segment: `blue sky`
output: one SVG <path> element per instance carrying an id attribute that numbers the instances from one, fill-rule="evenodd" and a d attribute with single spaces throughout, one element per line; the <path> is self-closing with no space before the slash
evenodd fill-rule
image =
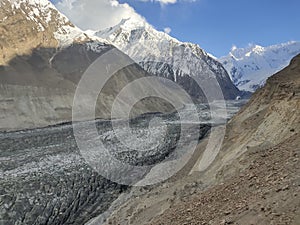
<path id="1" fill-rule="evenodd" d="M 162 4 L 154 0 L 119 0 L 120 3 L 127 3 L 134 8 L 136 12 L 146 18 L 148 22 L 161 31 L 166 27 L 170 27 L 171 31 L 170 35 L 182 41 L 187 41 L 199 44 L 202 48 L 218 57 L 227 54 L 233 45 L 240 47 L 244 47 L 251 43 L 259 44 L 265 46 L 289 41 L 293 40 L 300 41 L 300 0 L 193 0 L 178 0 L 173 4 Z M 76 2 L 81 0 L 72 0 Z"/>

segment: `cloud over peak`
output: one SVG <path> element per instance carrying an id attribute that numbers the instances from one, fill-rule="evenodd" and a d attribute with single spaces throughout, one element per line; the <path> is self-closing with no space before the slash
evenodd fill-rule
<path id="1" fill-rule="evenodd" d="M 64 14 L 77 26 L 83 30 L 102 30 L 116 25 L 123 19 L 130 18 L 134 21 L 140 22 L 144 22 L 147 20 L 137 13 L 129 4 L 125 3 L 121 3 L 117 0 L 64 0 L 54 1 L 58 10 Z M 153 2 L 160 3 L 162 7 L 169 4 L 174 4 L 180 2 L 194 2 L 198 0 L 139 0 L 145 2 Z M 164 32 L 169 34 L 172 30 L 168 27 L 164 29 Z"/>
<path id="2" fill-rule="evenodd" d="M 92 29 L 90 30 L 101 30 L 115 25 L 119 23 L 123 19 L 128 18 L 132 18 L 136 20 L 145 20 L 143 17 L 136 13 L 134 9 L 126 3 L 121 4 L 116 0 L 61 0 L 55 4 L 58 9 L 70 19 L 72 23 L 84 30 Z"/>
<path id="3" fill-rule="evenodd" d="M 161 4 L 162 5 L 174 4 L 178 2 L 195 2 L 198 0 L 141 0 L 139 1 L 146 2 L 157 2 Z"/>
<path id="4" fill-rule="evenodd" d="M 166 27 L 165 29 L 164 27 L 164 32 L 168 34 L 170 34 L 171 30 L 172 31 L 170 27 Z"/>
<path id="5" fill-rule="evenodd" d="M 142 0 L 140 1 L 147 2 L 158 2 L 163 5 L 172 4 L 174 4 L 178 1 L 176 0 Z"/>

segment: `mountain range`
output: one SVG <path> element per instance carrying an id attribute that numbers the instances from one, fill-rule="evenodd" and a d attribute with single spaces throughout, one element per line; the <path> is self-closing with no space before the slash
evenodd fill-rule
<path id="1" fill-rule="evenodd" d="M 0 5 L 0 224 L 10 225 L 23 224 L 72 224 L 76 225 L 123 224 L 133 225 L 154 224 L 176 225 L 189 224 L 284 224 L 299 225 L 300 217 L 300 163 L 300 54 L 293 58 L 287 67 L 288 60 L 299 51 L 299 41 L 268 47 L 254 45 L 241 49 L 233 48 L 229 56 L 218 59 L 207 53 L 198 45 L 178 41 L 167 34 L 156 30 L 141 18 L 131 18 L 123 20 L 116 26 L 100 31 L 83 31 L 74 25 L 47 0 L 1 0 Z M 226 99 L 234 99 L 247 93 L 239 90 L 255 91 L 249 101 L 226 101 L 228 116 L 218 100 L 209 105 L 205 101 L 214 101 L 197 84 L 197 80 L 205 90 L 214 91 L 209 84 L 217 82 Z M 179 85 L 196 101 L 205 102 L 198 105 L 200 122 L 191 119 L 198 114 L 188 106 L 183 108 L 186 97 L 179 89 L 168 84 L 170 80 Z M 144 94 L 152 96 L 173 97 L 186 118 L 177 117 L 173 106 L 156 98 L 144 98 Z M 128 121 L 126 116 L 110 118 L 116 101 L 121 111 L 130 108 L 130 115 L 135 118 Z M 147 178 L 163 181 L 152 185 L 140 186 L 134 178 Z M 124 163 L 137 169 L 116 169 L 114 159 L 108 155 L 115 157 L 119 163 Z M 72 123 L 74 98 L 80 110 L 74 112 L 80 123 Z M 180 171 L 174 173 L 174 160 L 184 164 Z M 76 94 L 78 90 L 86 93 L 77 101 Z M 135 181 L 122 184 L 129 174 Z M 85 138 L 86 153 L 78 141 Z M 216 112 L 222 114 L 214 120 L 210 118 Z M 90 132 L 90 124 L 95 125 L 96 133 Z M 164 174 L 172 175 L 169 179 L 161 180 Z M 114 180 L 115 175 L 109 176 L 110 172 L 124 179 Z M 86 114 L 87 109 L 92 109 L 95 115 Z M 92 159 L 98 166 L 93 166 L 88 159 Z M 271 73 L 286 67 L 270 77 Z M 89 123 L 95 117 L 102 119 Z M 216 107 L 218 111 L 212 111 L 210 106 Z M 86 77 L 93 79 L 82 83 Z M 119 95 L 126 88 L 125 95 Z M 102 91 L 98 89 L 105 83 Z M 173 166 L 165 167 L 169 162 Z M 134 81 L 147 80 L 141 83 Z"/>
<path id="2" fill-rule="evenodd" d="M 124 19 L 118 24 L 105 30 L 95 31 L 87 31 L 90 35 L 100 37 L 106 40 L 127 54 L 143 68 L 151 74 L 167 78 L 179 84 L 192 96 L 198 98 L 203 98 L 204 95 L 193 80 L 196 76 L 200 79 L 211 77 L 218 80 L 224 95 L 225 99 L 232 99 L 240 95 L 245 95 L 245 92 L 253 92 L 258 88 L 263 86 L 267 78 L 287 66 L 292 58 L 300 53 L 300 42 L 293 41 L 285 43 L 264 47 L 255 44 L 251 44 L 245 48 L 241 48 L 233 47 L 230 53 L 226 56 L 218 58 L 208 53 L 197 44 L 181 42 L 165 33 L 158 31 L 149 24 L 143 18 L 137 17 Z M 232 81 L 237 88 L 243 92 L 240 92 L 232 85 Z"/>
<path id="3" fill-rule="evenodd" d="M 128 83 L 139 78 L 150 76 L 147 72 L 126 55 L 101 38 L 90 36 L 75 26 L 47 0 L 2 0 L 0 4 L 0 47 L 1 51 L 0 60 L 0 130 L 10 130 L 39 127 L 51 125 L 72 120 L 72 109 L 75 92 L 79 82 L 87 68 L 92 65 L 94 61 L 104 54 L 109 52 L 113 59 L 104 63 L 106 67 L 114 68 L 126 64 L 130 65 L 117 71 L 105 85 L 101 96 L 98 100 L 95 114 L 97 118 L 110 118 L 112 105 L 116 96 Z M 144 99 L 132 111 L 132 115 L 137 115 L 147 111 L 164 112 L 174 109 L 170 105 L 156 101 Z M 147 86 L 155 93 L 169 96 L 171 93 L 167 92 L 161 82 Z M 92 104 L 89 95 L 80 102 L 83 113 L 82 119 L 93 119 L 85 117 L 85 109 Z M 147 87 L 139 85 L 135 90 L 131 90 L 131 95 L 137 96 L 133 93 L 143 90 Z M 127 105 L 127 99 L 119 99 L 123 105 Z M 172 93 L 181 98 L 175 89 Z M 98 81 L 94 81 L 95 87 Z"/>
<path id="4" fill-rule="evenodd" d="M 88 33 L 106 40 L 127 54 L 149 73 L 153 75 L 163 77 L 171 80 L 177 83 L 189 93 L 189 95 L 196 99 L 205 100 L 205 94 L 194 80 L 199 80 L 204 83 L 204 79 L 210 82 L 218 82 L 223 93 L 225 99 L 234 99 L 241 94 L 238 89 L 234 86 L 222 64 L 213 58 L 196 44 L 181 42 L 165 33 L 156 30 L 144 20 L 140 18 L 129 18 L 123 20 L 115 26 L 101 31 L 88 31 Z"/>
<path id="5" fill-rule="evenodd" d="M 279 71 L 288 65 L 291 59 L 295 56 L 300 53 L 300 42 L 293 41 L 285 43 L 264 47 L 258 45 L 252 44 L 245 48 L 241 48 L 233 47 L 230 53 L 226 56 L 220 58 L 219 60 L 227 71 L 235 85 L 241 90 L 249 91 L 253 92 L 258 88 L 263 86 L 267 78 Z"/>
<path id="6" fill-rule="evenodd" d="M 206 96 L 207 88 L 212 94 L 215 89 L 206 84 L 218 84 L 225 99 L 233 99 L 244 95 L 244 91 L 253 91 L 264 84 L 266 78 L 287 65 L 290 59 L 300 51 L 300 42 L 293 42 L 267 47 L 252 45 L 243 49 L 233 48 L 229 56 L 218 59 L 207 53 L 198 45 L 179 41 L 165 33 L 158 31 L 140 17 L 124 19 L 117 25 L 101 31 L 83 31 L 74 25 L 47 0 L 1 0 L 0 29 L 1 33 L 0 40 L 0 88 L 2 105 L 0 109 L 2 115 L 0 119 L 1 129 L 18 129 L 50 125 L 71 120 L 73 98 L 80 79 L 89 66 L 102 55 L 115 49 L 115 57 L 119 58 L 119 62 L 130 61 L 130 66 L 119 71 L 115 78 L 104 91 L 105 100 L 99 101 L 96 110 L 96 116 L 100 118 L 106 118 L 110 116 L 113 100 L 120 90 L 133 80 L 143 77 L 157 76 L 171 80 L 178 84 L 195 100 L 199 102 L 215 100 L 215 96 Z M 133 114 L 139 114 L 145 111 L 168 111 L 171 107 L 151 101 L 148 104 L 144 101 L 140 107 Z M 151 86 L 157 94 L 179 96 L 178 90 L 173 90 L 171 94 L 163 91 L 156 87 L 166 87 L 164 83 L 159 82 Z M 89 104 L 87 99 L 81 103 L 83 107 Z M 128 101 L 123 99 L 124 104 Z"/>

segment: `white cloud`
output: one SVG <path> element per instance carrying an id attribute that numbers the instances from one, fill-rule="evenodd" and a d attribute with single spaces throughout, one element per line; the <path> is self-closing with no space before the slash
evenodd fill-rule
<path id="1" fill-rule="evenodd" d="M 177 0 L 155 0 L 156 2 L 160 2 L 162 4 L 173 4 L 177 2 Z"/>
<path id="2" fill-rule="evenodd" d="M 236 45 L 232 45 L 231 51 L 235 51 L 237 48 L 237 46 Z"/>
<path id="3" fill-rule="evenodd" d="M 161 5 L 174 4 L 178 2 L 195 2 L 198 0 L 141 0 L 139 1 L 146 2 L 159 2 Z"/>
<path id="4" fill-rule="evenodd" d="M 170 27 L 166 27 L 165 29 L 164 27 L 164 32 L 168 34 L 172 31 Z"/>
<path id="5" fill-rule="evenodd" d="M 113 26 L 119 23 L 123 19 L 130 18 L 134 18 L 137 20 L 144 20 L 144 18 L 135 12 L 133 8 L 127 4 L 121 4 L 116 0 L 61 0 L 60 2 L 56 3 L 56 7 L 72 21 L 77 26 L 84 30 L 92 29 L 93 30 L 99 30 Z M 163 0 L 166 1 L 175 1 L 173 0 Z"/>

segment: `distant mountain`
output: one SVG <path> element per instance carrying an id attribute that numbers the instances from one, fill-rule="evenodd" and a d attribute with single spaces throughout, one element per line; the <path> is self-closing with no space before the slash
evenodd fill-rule
<path id="1" fill-rule="evenodd" d="M 300 42 L 289 42 L 286 43 L 264 47 L 257 45 L 251 45 L 245 48 L 238 48 L 234 47 L 231 51 L 228 56 L 221 57 L 219 60 L 230 75 L 232 80 L 237 87 L 241 90 L 251 91 L 252 92 L 263 85 L 268 77 L 279 71 L 288 65 L 291 59 L 295 56 L 300 53 Z"/>
<path id="2" fill-rule="evenodd" d="M 73 95 L 84 72 L 97 58 L 110 50 L 114 50 L 115 61 L 106 62 L 105 66 L 114 66 L 121 62 L 132 62 L 131 65 L 118 71 L 105 87 L 96 107 L 96 117 L 110 118 L 112 104 L 119 91 L 130 82 L 138 78 L 149 76 L 144 70 L 126 55 L 101 38 L 89 36 L 75 26 L 47 0 L 1 0 L 0 5 L 0 119 L 0 130 L 4 130 L 30 128 L 49 125 L 72 120 Z M 138 107 L 133 110 L 133 115 L 150 111 L 170 111 L 170 107 L 155 101 L 144 100 Z M 83 111 L 91 103 L 88 96 L 81 102 Z M 154 90 L 159 92 L 155 85 Z"/>
<path id="3" fill-rule="evenodd" d="M 196 44 L 181 42 L 171 37 L 167 33 L 157 31 L 145 21 L 139 18 L 130 18 L 123 20 L 116 26 L 97 32 L 93 31 L 89 31 L 89 33 L 107 40 L 134 59 L 141 66 L 147 71 L 153 75 L 164 77 L 176 82 L 180 85 L 193 97 L 200 100 L 204 100 L 205 98 L 203 93 L 199 88 L 197 84 L 193 79 L 194 76 L 203 81 L 217 79 L 226 99 L 233 99 L 240 95 L 239 91 L 233 84 L 226 71 L 220 63 L 210 56 Z"/>

